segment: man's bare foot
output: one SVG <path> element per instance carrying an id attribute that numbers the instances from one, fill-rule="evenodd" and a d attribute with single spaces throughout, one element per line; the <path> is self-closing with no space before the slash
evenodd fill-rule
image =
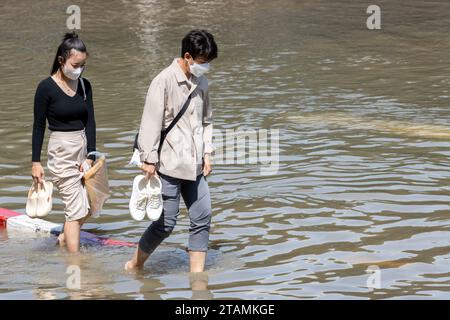
<path id="1" fill-rule="evenodd" d="M 135 261 L 131 260 L 130 260 L 128 261 L 127 261 L 124 267 L 125 271 L 135 271 L 139 269 L 142 269 L 143 266 L 138 266 Z"/>
<path id="2" fill-rule="evenodd" d="M 127 271 L 142 269 L 146 260 L 147 260 L 150 255 L 150 254 L 143 251 L 138 246 L 134 254 L 132 259 L 127 262 L 126 263 L 124 269 Z"/>

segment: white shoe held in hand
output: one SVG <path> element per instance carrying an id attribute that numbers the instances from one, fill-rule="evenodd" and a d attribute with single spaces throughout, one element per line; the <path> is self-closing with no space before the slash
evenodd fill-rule
<path id="1" fill-rule="evenodd" d="M 26 214 L 31 218 L 36 218 L 37 216 L 36 209 L 37 211 L 37 199 L 38 193 L 37 184 L 33 183 L 29 190 L 26 205 Z"/>
<path id="2" fill-rule="evenodd" d="M 161 215 L 163 208 L 162 189 L 162 185 L 161 181 L 159 177 L 154 175 L 149 179 L 148 188 L 148 202 L 146 208 L 147 215 L 150 220 L 155 221 L 159 219 Z"/>
<path id="3" fill-rule="evenodd" d="M 27 215 L 31 218 L 41 218 L 47 216 L 51 212 L 52 206 L 52 202 L 53 182 L 44 181 L 39 184 L 33 183 L 29 191 L 26 206 L 26 211 Z"/>
<path id="4" fill-rule="evenodd" d="M 38 185 L 37 206 L 36 215 L 40 218 L 47 216 L 51 211 L 52 207 L 52 201 L 53 183 L 48 181 L 43 181 L 43 182 L 39 187 Z"/>
<path id="5" fill-rule="evenodd" d="M 138 221 L 142 221 L 146 214 L 146 207 L 148 199 L 148 186 L 147 188 L 148 181 L 146 180 L 144 175 L 139 175 L 134 178 L 133 183 L 133 187 L 131 197 L 130 196 L 129 208 L 131 216 Z"/>

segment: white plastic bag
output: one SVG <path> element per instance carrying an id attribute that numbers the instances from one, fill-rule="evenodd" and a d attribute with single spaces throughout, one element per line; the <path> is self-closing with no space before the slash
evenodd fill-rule
<path id="1" fill-rule="evenodd" d="M 140 159 L 140 153 L 138 149 L 134 149 L 134 152 L 131 159 L 129 163 L 129 165 L 135 165 L 133 166 L 141 167 L 142 165 L 142 163 Z"/>

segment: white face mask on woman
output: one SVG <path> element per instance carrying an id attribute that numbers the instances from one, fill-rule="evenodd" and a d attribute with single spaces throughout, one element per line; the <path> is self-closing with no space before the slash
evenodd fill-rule
<path id="1" fill-rule="evenodd" d="M 193 66 L 188 63 L 189 65 L 190 71 L 194 76 L 199 77 L 210 70 L 210 64 L 208 63 L 198 64 L 194 62 Z"/>
<path id="2" fill-rule="evenodd" d="M 77 80 L 80 76 L 84 69 L 84 67 L 80 67 L 75 69 L 67 67 L 65 66 L 67 65 L 63 65 L 62 70 L 65 76 L 72 80 Z"/>

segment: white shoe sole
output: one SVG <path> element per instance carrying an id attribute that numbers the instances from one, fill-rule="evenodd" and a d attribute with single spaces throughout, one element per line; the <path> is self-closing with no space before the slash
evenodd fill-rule
<path id="1" fill-rule="evenodd" d="M 149 196 L 154 194 L 158 194 L 159 200 L 159 204 L 158 208 L 151 208 L 148 204 L 146 207 L 146 212 L 148 217 L 151 221 L 155 221 L 159 219 L 161 215 L 163 209 L 162 188 L 162 184 L 160 178 L 153 175 L 149 182 Z"/>
<path id="2" fill-rule="evenodd" d="M 36 213 L 37 217 L 41 218 L 46 216 L 51 212 L 52 206 L 52 201 L 53 183 L 48 181 L 44 181 L 44 188 L 43 188 L 38 192 L 37 197 L 37 208 Z"/>
<path id="3" fill-rule="evenodd" d="M 31 218 L 36 218 L 37 216 L 36 209 L 37 211 L 37 197 L 38 195 L 37 190 L 34 189 L 34 184 L 30 189 L 29 191 L 27 200 L 26 205 L 26 214 Z"/>
<path id="4" fill-rule="evenodd" d="M 133 183 L 133 188 L 131 198 L 130 196 L 129 209 L 130 213 L 133 218 L 134 219 L 138 221 L 142 221 L 144 218 L 146 214 L 145 209 L 141 210 L 137 208 L 137 203 L 143 194 L 146 196 L 146 190 L 147 188 L 144 175 L 139 175 L 134 178 Z"/>

